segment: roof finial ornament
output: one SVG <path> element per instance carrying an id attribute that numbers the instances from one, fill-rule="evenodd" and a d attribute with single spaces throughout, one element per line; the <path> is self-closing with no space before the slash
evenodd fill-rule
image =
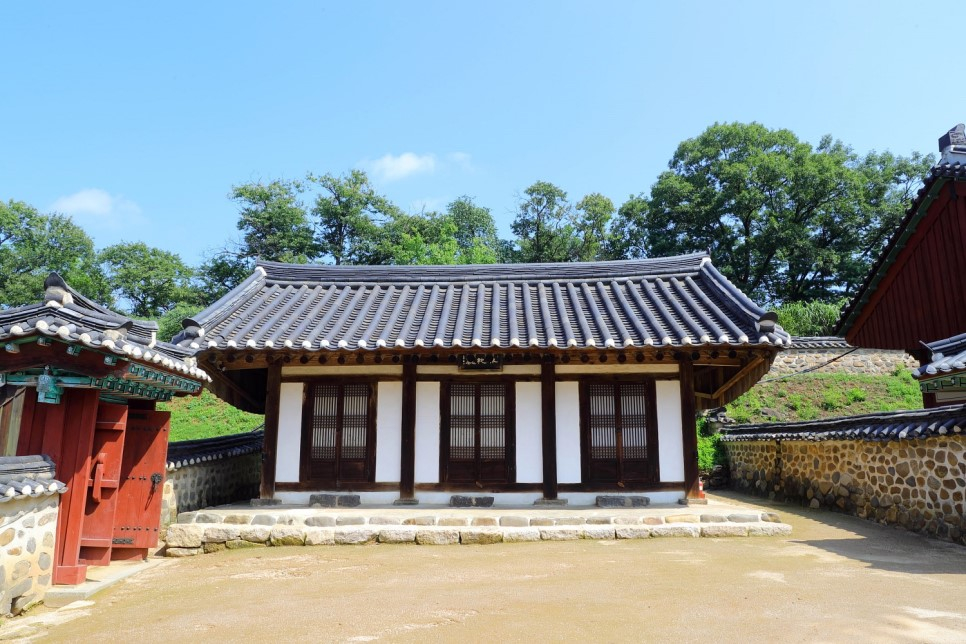
<path id="1" fill-rule="evenodd" d="M 73 298 L 64 279 L 57 272 L 51 272 L 44 282 L 45 292 L 44 297 L 45 305 L 57 308 L 73 303 Z"/>
<path id="2" fill-rule="evenodd" d="M 939 139 L 939 149 L 941 153 L 943 162 L 948 163 L 961 163 L 966 164 L 966 125 L 960 123 L 953 127 Z"/>

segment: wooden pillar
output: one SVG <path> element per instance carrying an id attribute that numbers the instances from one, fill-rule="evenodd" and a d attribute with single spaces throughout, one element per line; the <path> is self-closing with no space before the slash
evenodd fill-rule
<path id="1" fill-rule="evenodd" d="M 552 500 L 558 498 L 557 463 L 556 419 L 555 390 L 555 364 L 551 362 L 544 362 L 541 366 L 541 403 L 542 450 L 543 472 L 543 493 L 544 499 Z"/>
<path id="2" fill-rule="evenodd" d="M 268 363 L 267 372 L 265 410 L 264 437 L 260 491 L 260 498 L 265 499 L 274 499 L 276 472 L 279 420 L 280 412 L 281 364 L 278 360 Z"/>
<path id="3" fill-rule="evenodd" d="M 416 503 L 415 492 L 415 438 L 416 416 L 416 363 L 404 363 L 403 369 L 401 415 L 401 454 L 399 504 L 412 504 Z"/>
<path id="4" fill-rule="evenodd" d="M 680 362 L 680 382 L 682 426 L 682 439 L 684 466 L 684 479 L 686 499 L 699 499 L 698 449 L 697 444 L 695 400 L 694 377 L 693 363 L 686 359 Z"/>

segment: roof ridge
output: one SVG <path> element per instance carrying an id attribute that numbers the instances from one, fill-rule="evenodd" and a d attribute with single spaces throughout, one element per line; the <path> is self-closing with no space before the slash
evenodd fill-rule
<path id="1" fill-rule="evenodd" d="M 586 262 L 515 263 L 451 265 L 365 265 L 292 264 L 259 260 L 257 266 L 264 270 L 268 281 L 324 281 L 328 279 L 342 283 L 382 281 L 400 282 L 409 281 L 459 282 L 533 280 L 546 281 L 571 280 L 583 277 L 618 279 L 698 272 L 709 255 L 705 251 L 662 258 L 651 258 Z"/>

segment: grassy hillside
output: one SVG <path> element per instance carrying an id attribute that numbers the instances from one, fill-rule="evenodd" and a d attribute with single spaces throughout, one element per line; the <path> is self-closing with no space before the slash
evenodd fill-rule
<path id="1" fill-rule="evenodd" d="M 250 431 L 263 423 L 263 416 L 241 411 L 225 403 L 205 389 L 200 396 L 179 398 L 158 405 L 158 409 L 171 412 L 171 441 L 177 441 L 226 435 Z"/>
<path id="2" fill-rule="evenodd" d="M 759 384 L 728 406 L 728 415 L 739 423 L 782 422 L 810 420 L 902 409 L 917 409 L 922 407 L 921 394 L 917 383 L 905 369 L 891 375 L 817 374 L 812 373 Z"/>
<path id="3" fill-rule="evenodd" d="M 918 384 L 905 369 L 889 375 L 817 374 L 813 373 L 760 383 L 738 399 L 727 406 L 728 415 L 739 423 L 788 422 L 811 420 L 905 409 L 918 409 L 922 407 L 922 399 Z M 716 464 L 726 464 L 727 457 L 718 435 L 711 435 L 705 422 L 699 422 L 699 469 L 706 473 Z"/>

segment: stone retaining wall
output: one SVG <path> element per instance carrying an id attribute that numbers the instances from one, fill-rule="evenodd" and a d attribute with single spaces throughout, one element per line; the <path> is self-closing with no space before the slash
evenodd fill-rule
<path id="1" fill-rule="evenodd" d="M 29 496 L 14 498 L 0 505 L 0 615 L 17 614 L 29 606 L 42 600 L 51 585 L 51 580 L 58 507 L 60 494 L 33 497 Z"/>
<path id="2" fill-rule="evenodd" d="M 771 499 L 795 502 L 809 507 L 836 510 L 885 524 L 896 525 L 966 546 L 966 514 L 963 507 L 966 494 L 966 437 L 958 435 L 884 441 L 854 440 L 746 440 L 722 443 L 727 450 L 731 469 L 731 485 L 735 489 Z"/>
<path id="3" fill-rule="evenodd" d="M 792 347 L 779 352 L 765 378 L 785 375 L 824 365 L 816 373 L 843 373 L 877 375 L 889 375 L 895 372 L 897 368 L 913 369 L 919 366 L 917 361 L 904 351 L 891 351 L 867 349 L 858 349 L 826 365 L 829 361 L 849 351 L 849 347 L 835 348 L 795 348 L 794 341 Z"/>
<path id="4" fill-rule="evenodd" d="M 207 507 L 248 500 L 259 496 L 261 469 L 261 452 L 238 455 L 211 460 L 205 460 L 168 470 L 163 488 L 161 524 L 164 526 L 176 522 L 178 514 Z"/>

